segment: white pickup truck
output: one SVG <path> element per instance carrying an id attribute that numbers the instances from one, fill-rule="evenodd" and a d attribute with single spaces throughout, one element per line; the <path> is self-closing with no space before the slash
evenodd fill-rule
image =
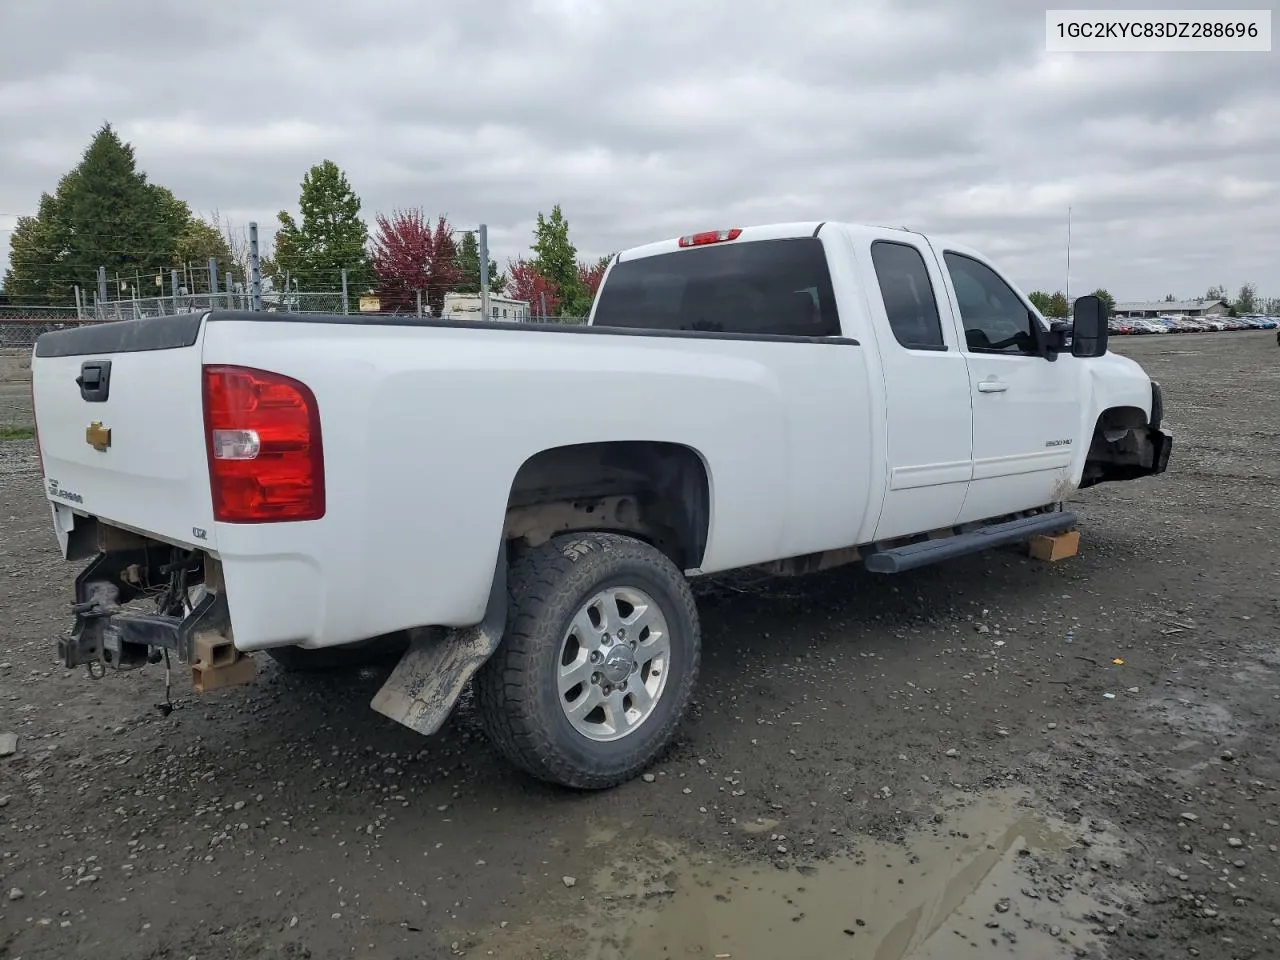
<path id="1" fill-rule="evenodd" d="M 687 578 L 751 566 L 789 575 L 853 561 L 884 575 L 1074 526 L 1062 503 L 1080 487 L 1164 472 L 1171 448 L 1159 388 L 1134 361 L 1108 352 L 1106 310 L 1096 297 L 1078 298 L 1072 324 L 1049 324 L 987 258 L 968 247 L 907 230 L 826 222 L 712 231 L 626 250 L 610 263 L 587 326 L 217 311 L 89 326 L 40 336 L 32 363 L 38 446 L 57 539 L 67 560 L 89 561 L 76 582 L 75 623 L 59 654 L 97 674 L 175 659 L 190 665 L 197 691 L 252 680 L 255 651 L 293 667 L 349 663 L 394 649 L 402 658 L 372 702 L 375 709 L 424 734 L 438 730 L 472 677 L 479 717 L 502 754 L 534 776 L 576 788 L 607 788 L 644 770 L 672 738 L 694 688 L 700 660 L 700 621 Z"/>

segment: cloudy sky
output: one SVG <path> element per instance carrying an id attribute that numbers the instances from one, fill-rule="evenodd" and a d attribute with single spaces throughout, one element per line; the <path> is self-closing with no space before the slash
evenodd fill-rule
<path id="1" fill-rule="evenodd" d="M 270 228 L 280 207 L 296 208 L 299 181 L 310 164 L 329 157 L 346 170 L 367 212 L 417 205 L 463 226 L 487 221 L 498 261 L 525 252 L 535 214 L 561 202 L 584 256 L 698 229 L 793 219 L 843 219 L 957 234 L 997 258 L 1024 289 L 1064 286 L 1067 206 L 1074 208 L 1071 283 L 1078 293 L 1102 284 L 1122 299 L 1202 294 L 1210 284 L 1256 283 L 1264 295 L 1280 296 L 1280 54 L 1048 54 L 1043 4 L 1011 0 L 794 0 L 647 0 L 643 4 L 577 0 L 226 0 L 201 4 L 138 0 L 0 0 L 0 269 L 16 214 L 31 213 L 106 119 L 136 146 L 141 167 L 199 210 Z"/>

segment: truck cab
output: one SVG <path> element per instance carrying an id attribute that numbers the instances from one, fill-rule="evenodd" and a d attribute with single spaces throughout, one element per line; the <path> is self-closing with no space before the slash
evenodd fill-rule
<path id="1" fill-rule="evenodd" d="M 899 228 L 824 222 L 704 232 L 624 251 L 609 265 L 590 316 L 593 325 L 715 331 L 746 336 L 766 334 L 855 342 L 873 394 L 867 398 L 884 427 L 874 461 L 881 476 L 871 485 L 873 518 L 862 535 L 876 542 L 1064 501 L 1077 489 L 1146 469 L 1161 472 L 1169 447 L 1160 431 L 1161 391 L 1136 362 L 1107 351 L 1107 325 L 1092 297 L 1076 301 L 1089 327 L 1087 338 L 1053 326 L 991 260 L 964 244 Z"/>

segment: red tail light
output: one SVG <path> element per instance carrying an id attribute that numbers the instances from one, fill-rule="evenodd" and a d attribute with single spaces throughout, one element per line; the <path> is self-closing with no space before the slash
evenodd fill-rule
<path id="1" fill-rule="evenodd" d="M 707 231 L 681 237 L 678 242 L 679 247 L 683 248 L 729 241 L 737 239 L 743 233 L 742 228 L 732 228 L 727 230 Z"/>
<path id="2" fill-rule="evenodd" d="M 262 370 L 233 366 L 204 366 L 203 371 L 203 404 L 214 518 L 223 523 L 255 523 L 316 520 L 325 515 L 324 467 L 319 413 L 314 394 L 305 384 L 286 376 Z"/>

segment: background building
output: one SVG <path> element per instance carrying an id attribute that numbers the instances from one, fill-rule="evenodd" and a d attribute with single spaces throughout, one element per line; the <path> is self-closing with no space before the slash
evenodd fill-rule
<path id="1" fill-rule="evenodd" d="M 1163 315 L 1181 315 L 1191 317 L 1209 316 L 1222 317 L 1229 315 L 1229 304 L 1222 300 L 1195 300 L 1185 301 L 1117 302 L 1112 311 L 1112 317 L 1139 318 L 1152 318 Z"/>
<path id="2" fill-rule="evenodd" d="M 445 294 L 442 316 L 449 319 L 464 319 L 477 320 L 484 319 L 481 314 L 482 307 L 480 294 L 452 293 Z M 490 320 L 513 322 L 529 321 L 530 317 L 530 306 L 528 302 L 492 293 L 489 296 Z"/>

